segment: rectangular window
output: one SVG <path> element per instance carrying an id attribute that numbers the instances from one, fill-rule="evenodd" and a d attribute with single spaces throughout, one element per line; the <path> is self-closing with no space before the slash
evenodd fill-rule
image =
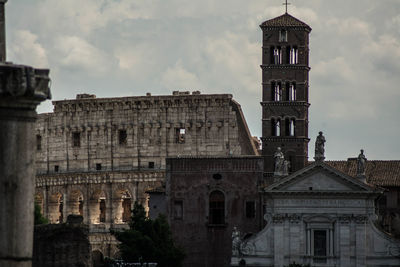
<path id="1" fill-rule="evenodd" d="M 314 230 L 313 232 L 314 238 L 313 236 L 314 245 L 313 247 L 314 251 L 314 256 L 319 256 L 323 257 L 327 256 L 327 231 L 325 230 Z"/>
<path id="2" fill-rule="evenodd" d="M 150 169 L 154 169 L 154 162 L 149 162 L 148 165 L 149 170 Z"/>
<path id="3" fill-rule="evenodd" d="M 54 167 L 54 172 L 59 172 L 59 167 L 60 166 L 56 165 Z"/>
<path id="4" fill-rule="evenodd" d="M 99 163 L 97 163 L 96 166 L 96 170 L 101 170 L 102 169 L 102 165 Z"/>
<path id="5" fill-rule="evenodd" d="M 179 200 L 178 201 L 174 201 L 174 219 L 181 220 L 183 219 L 183 201 Z"/>
<path id="6" fill-rule="evenodd" d="M 127 134 L 126 130 L 119 130 L 119 144 L 122 145 L 126 145 L 127 141 Z"/>
<path id="7" fill-rule="evenodd" d="M 80 147 L 80 132 L 74 132 L 73 135 L 73 147 Z"/>
<path id="8" fill-rule="evenodd" d="M 185 143 L 185 136 L 186 132 L 185 128 L 176 128 L 176 143 Z"/>
<path id="9" fill-rule="evenodd" d="M 37 151 L 41 151 L 42 149 L 42 139 L 41 135 L 37 135 L 36 138 L 36 145 Z"/>
<path id="10" fill-rule="evenodd" d="M 255 218 L 256 213 L 255 206 L 255 201 L 246 201 L 246 218 Z"/>

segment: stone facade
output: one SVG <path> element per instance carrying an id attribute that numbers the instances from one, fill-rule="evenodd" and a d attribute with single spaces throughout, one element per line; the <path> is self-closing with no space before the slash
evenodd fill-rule
<path id="1" fill-rule="evenodd" d="M 233 226 L 239 227 L 242 231 L 247 233 L 260 231 L 262 224 L 261 215 L 262 209 L 258 193 L 258 188 L 263 178 L 263 159 L 259 157 L 246 156 L 241 157 L 225 157 L 167 158 L 166 198 L 168 219 L 175 241 L 185 249 L 187 256 L 184 262 L 184 266 L 203 267 L 217 267 L 229 265 L 231 252 L 231 238 Z"/>
<path id="2" fill-rule="evenodd" d="M 54 113 L 40 114 L 36 127 L 36 202 L 40 205 L 45 216 L 53 223 L 60 223 L 70 214 L 79 214 L 83 216 L 84 222 L 89 225 L 91 242 L 104 255 L 113 257 L 116 253 L 116 240 L 104 234 L 111 228 L 125 228 L 135 201 L 139 201 L 147 208 L 148 195 L 146 191 L 162 186 L 165 179 L 165 157 L 188 156 L 257 155 L 257 149 L 248 129 L 239 104 L 233 100 L 231 95 L 202 95 L 198 92 L 175 92 L 170 96 L 146 96 L 97 99 L 94 95 L 79 95 L 73 100 L 53 101 Z"/>
<path id="3" fill-rule="evenodd" d="M 378 227 L 374 201 L 383 193 L 382 189 L 370 186 L 356 178 L 349 176 L 322 162 L 317 162 L 265 188 L 263 195 L 263 202 L 266 208 L 264 218 L 267 222 L 267 226 L 254 236 L 242 241 L 240 254 L 232 257 L 232 266 L 239 266 L 245 262 L 245 266 L 283 266 L 293 262 L 315 266 L 400 266 L 400 241 L 381 231 Z"/>

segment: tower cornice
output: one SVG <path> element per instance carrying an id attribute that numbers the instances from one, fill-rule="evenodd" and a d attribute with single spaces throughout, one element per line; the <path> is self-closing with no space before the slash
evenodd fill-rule
<path id="1" fill-rule="evenodd" d="M 309 66 L 303 65 L 284 64 L 267 64 L 269 65 L 264 64 L 260 65 L 260 66 L 263 70 L 268 69 L 303 69 L 308 71 L 312 69 Z"/>
<path id="2" fill-rule="evenodd" d="M 304 106 L 308 108 L 310 105 L 310 103 L 303 101 L 263 101 L 259 103 L 263 106 Z"/>

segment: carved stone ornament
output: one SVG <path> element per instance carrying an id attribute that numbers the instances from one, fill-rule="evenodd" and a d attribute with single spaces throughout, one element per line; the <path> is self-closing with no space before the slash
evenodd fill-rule
<path id="1" fill-rule="evenodd" d="M 292 223 L 296 223 L 296 224 L 300 222 L 301 218 L 301 216 L 297 214 L 292 214 L 288 216 L 289 222 Z"/>
<path id="2" fill-rule="evenodd" d="M 284 174 L 285 161 L 283 152 L 282 152 L 280 147 L 277 147 L 277 149 L 275 153 L 274 154 L 274 162 L 275 160 L 274 169 L 274 176 L 283 176 Z"/>
<path id="3" fill-rule="evenodd" d="M 243 242 L 241 245 L 240 250 L 240 254 L 243 255 L 255 255 L 255 245 L 253 243 L 249 242 Z"/>
<path id="4" fill-rule="evenodd" d="M 232 232 L 232 255 L 238 256 L 239 254 L 240 256 L 241 245 L 242 243 L 240 231 L 238 230 L 236 226 L 234 226 Z"/>
<path id="5" fill-rule="evenodd" d="M 272 219 L 273 223 L 277 224 L 279 223 L 283 223 L 285 219 L 286 215 L 285 217 L 285 214 L 274 214 L 272 217 Z"/>
<path id="6" fill-rule="evenodd" d="M 49 73 L 49 69 L 35 69 L 29 66 L 12 64 L 8 63 L 0 63 L 0 96 L 5 97 L 26 97 L 26 98 L 38 101 L 42 101 L 47 99 L 51 99 L 49 84 L 50 82 Z"/>
<path id="7" fill-rule="evenodd" d="M 355 223 L 360 224 L 365 224 L 368 218 L 367 216 L 363 215 L 357 215 L 353 217 L 355 218 L 354 219 Z"/>
<path id="8" fill-rule="evenodd" d="M 339 214 L 338 219 L 341 224 L 346 224 L 350 223 L 352 219 L 352 215 L 345 214 L 344 215 L 340 215 Z"/>

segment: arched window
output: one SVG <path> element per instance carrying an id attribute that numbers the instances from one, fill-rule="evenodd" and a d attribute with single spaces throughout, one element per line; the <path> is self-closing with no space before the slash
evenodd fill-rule
<path id="1" fill-rule="evenodd" d="M 275 136 L 281 136 L 281 123 L 280 119 L 277 119 L 275 123 Z"/>
<path id="2" fill-rule="evenodd" d="M 291 119 L 289 125 L 289 130 L 290 128 L 289 132 L 290 137 L 291 136 L 295 136 L 295 119 Z"/>
<path id="3" fill-rule="evenodd" d="M 282 99 L 282 86 L 280 82 L 279 82 L 275 84 L 274 91 L 274 100 L 277 101 L 281 101 Z"/>
<path id="4" fill-rule="evenodd" d="M 289 63 L 292 64 L 298 64 L 298 48 L 295 46 L 290 48 L 290 56 Z"/>
<path id="5" fill-rule="evenodd" d="M 291 83 L 289 87 L 289 91 L 288 93 L 289 99 L 287 100 L 291 101 L 295 101 L 296 99 L 296 85 L 295 83 Z"/>
<path id="6" fill-rule="evenodd" d="M 225 199 L 224 194 L 220 191 L 212 191 L 209 197 L 209 223 L 212 224 L 224 224 L 225 222 Z"/>

